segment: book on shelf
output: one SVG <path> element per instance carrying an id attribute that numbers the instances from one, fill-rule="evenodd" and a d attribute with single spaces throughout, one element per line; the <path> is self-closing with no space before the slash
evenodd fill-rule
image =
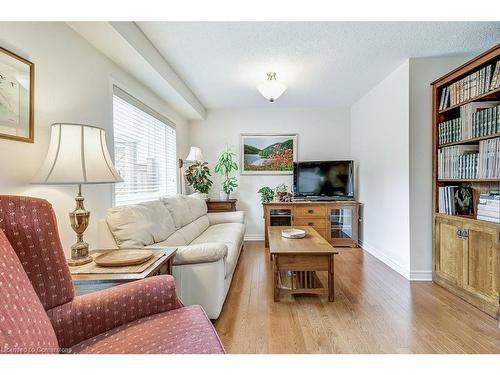
<path id="1" fill-rule="evenodd" d="M 492 191 L 488 194 L 480 194 L 477 212 L 477 219 L 498 223 L 500 223 L 500 192 L 496 191 Z"/>
<path id="2" fill-rule="evenodd" d="M 498 61 L 494 64 L 490 64 L 445 87 L 441 91 L 441 95 L 439 103 L 439 111 L 443 110 L 447 108 L 475 98 L 500 87 L 500 61 Z"/>
<path id="3" fill-rule="evenodd" d="M 479 142 L 478 169 L 478 178 L 487 179 L 496 179 L 500 178 L 500 137 L 496 137 L 498 138 L 493 138 L 484 140 Z"/>
<path id="4" fill-rule="evenodd" d="M 456 186 L 444 186 L 439 187 L 438 196 L 439 200 L 438 209 L 439 213 L 442 213 L 452 215 L 473 215 L 473 193 L 472 188 Z"/>
<path id="5" fill-rule="evenodd" d="M 479 145 L 458 145 L 456 146 L 451 146 L 440 148 L 438 151 L 438 179 L 474 179 L 478 178 L 479 150 Z"/>
<path id="6" fill-rule="evenodd" d="M 500 61 L 497 61 L 494 71 L 489 90 L 494 90 L 500 87 Z"/>
<path id="7" fill-rule="evenodd" d="M 472 138 L 482 137 L 495 134 L 500 133 L 500 106 L 496 105 L 497 106 L 492 106 L 473 113 L 472 114 L 471 120 Z M 487 103 L 494 103 L 492 102 L 484 102 Z"/>
<path id="8" fill-rule="evenodd" d="M 489 101 L 485 102 L 476 102 L 468 103 L 460 107 L 460 117 L 439 123 L 438 126 L 438 144 L 441 145 L 500 133 L 500 102 L 496 101 Z"/>

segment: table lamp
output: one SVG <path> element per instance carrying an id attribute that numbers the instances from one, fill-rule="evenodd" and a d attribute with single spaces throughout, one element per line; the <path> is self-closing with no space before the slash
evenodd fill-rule
<path id="1" fill-rule="evenodd" d="M 44 162 L 38 173 L 33 179 L 32 183 L 57 185 L 62 184 L 78 184 L 78 194 L 75 199 L 77 204 L 75 210 L 69 213 L 71 225 L 77 236 L 77 242 L 71 246 L 71 258 L 67 261 L 70 266 L 82 265 L 91 262 L 92 258 L 89 254 L 89 245 L 83 239 L 83 234 L 89 224 L 90 212 L 85 209 L 83 203 L 84 199 L 81 193 L 81 184 L 115 183 L 123 181 L 116 170 L 111 160 L 106 144 L 104 129 L 89 125 L 70 123 L 57 123 L 51 125 L 51 137 L 48 151 Z"/>

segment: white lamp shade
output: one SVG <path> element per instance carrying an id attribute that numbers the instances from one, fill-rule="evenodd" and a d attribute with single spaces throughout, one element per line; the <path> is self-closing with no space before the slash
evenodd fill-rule
<path id="1" fill-rule="evenodd" d="M 32 182 L 43 184 L 78 184 L 111 183 L 123 181 L 114 167 L 106 145 L 105 133 L 103 129 L 88 125 L 65 123 L 52 124 L 51 131 L 51 137 L 48 151 L 42 166 Z"/>
<path id="2" fill-rule="evenodd" d="M 188 155 L 186 158 L 186 161 L 191 162 L 203 161 L 203 155 L 201 149 L 197 147 L 192 146 Z"/>
<path id="3" fill-rule="evenodd" d="M 284 84 L 275 80 L 266 80 L 257 86 L 258 91 L 267 99 L 271 102 L 273 102 L 277 99 L 284 93 L 287 88 Z"/>

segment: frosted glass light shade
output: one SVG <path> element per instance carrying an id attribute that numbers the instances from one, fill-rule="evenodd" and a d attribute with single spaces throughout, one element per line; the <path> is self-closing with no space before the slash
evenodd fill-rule
<path id="1" fill-rule="evenodd" d="M 257 86 L 258 91 L 268 100 L 272 103 L 277 99 L 285 92 L 287 88 L 284 84 L 273 79 L 274 80 L 267 80 L 263 82 Z"/>
<path id="2" fill-rule="evenodd" d="M 190 151 L 187 157 L 186 156 L 186 161 L 191 162 L 203 161 L 203 155 L 201 149 L 197 147 L 191 146 Z"/>
<path id="3" fill-rule="evenodd" d="M 58 123 L 51 126 L 51 137 L 48 151 L 42 166 L 31 183 L 48 184 L 78 184 L 111 183 L 123 181 L 114 167 L 106 145 L 104 129 L 88 125 L 67 123 Z"/>

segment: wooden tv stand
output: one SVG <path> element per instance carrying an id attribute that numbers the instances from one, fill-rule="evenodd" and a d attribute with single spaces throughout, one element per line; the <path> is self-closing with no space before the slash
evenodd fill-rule
<path id="1" fill-rule="evenodd" d="M 265 224 L 265 246 L 269 248 L 268 227 L 277 225 L 286 226 L 312 226 L 317 232 L 334 246 L 343 247 L 358 247 L 359 211 L 360 203 L 356 201 L 294 201 L 292 202 L 272 202 L 263 204 Z"/>

